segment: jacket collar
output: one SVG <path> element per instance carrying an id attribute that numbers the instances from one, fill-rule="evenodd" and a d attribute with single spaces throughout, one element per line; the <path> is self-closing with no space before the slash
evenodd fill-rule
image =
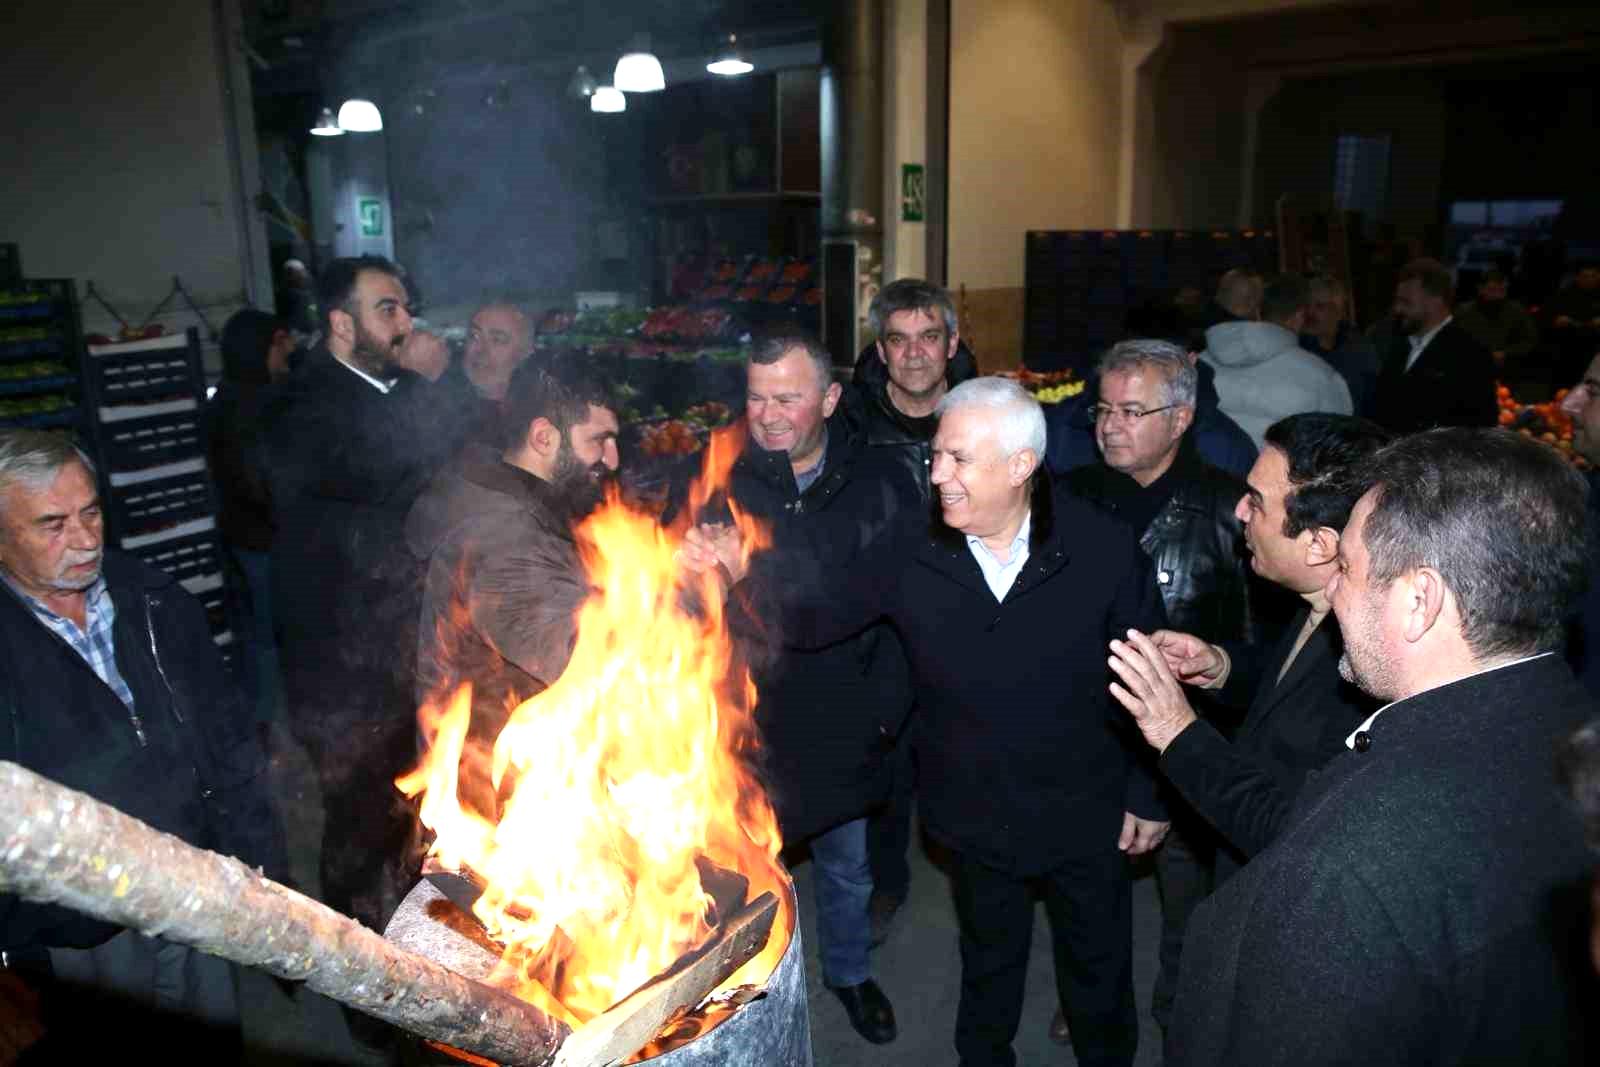
<path id="1" fill-rule="evenodd" d="M 878 353 L 876 342 L 866 346 L 858 356 L 853 373 L 853 380 L 862 384 L 881 418 L 898 430 L 906 440 L 925 441 L 928 437 L 915 425 L 926 420 L 914 419 L 901 413 L 894 405 L 888 393 L 889 378 L 887 368 Z M 977 376 L 977 362 L 963 339 L 958 341 L 957 350 L 947 364 L 945 378 L 947 390 Z"/>
<path id="2" fill-rule="evenodd" d="M 553 485 L 538 476 L 506 462 L 493 449 L 481 444 L 472 444 L 463 449 L 458 469 L 463 480 L 487 491 L 501 494 L 517 500 L 532 514 L 546 520 L 552 530 L 567 540 L 574 540 L 571 528 L 577 516 L 572 515 L 570 505 Z"/>
<path id="3" fill-rule="evenodd" d="M 1034 477 L 1030 492 L 1030 517 L 1029 558 L 1018 575 L 1007 598 L 1020 594 L 1066 564 L 1070 558 L 1061 542 L 1057 521 L 1056 489 L 1048 469 L 1041 465 Z M 921 544 L 920 555 L 923 561 L 942 573 L 977 591 L 988 592 L 988 586 L 966 540 L 966 535 L 944 523 L 935 493 L 932 500 L 928 535 Z"/>
<path id="4" fill-rule="evenodd" d="M 786 500 L 799 498 L 818 503 L 832 496 L 847 483 L 849 471 L 864 445 L 864 435 L 849 424 L 841 403 L 826 423 L 828 438 L 823 460 L 823 470 L 803 493 L 799 491 L 787 452 L 762 450 L 746 436 L 744 446 L 734 468 L 734 474 L 755 479 Z"/>

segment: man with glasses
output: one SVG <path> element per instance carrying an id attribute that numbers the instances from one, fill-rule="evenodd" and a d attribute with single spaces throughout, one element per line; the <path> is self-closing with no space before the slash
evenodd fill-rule
<path id="1" fill-rule="evenodd" d="M 1090 409 L 1102 462 L 1069 471 L 1064 480 L 1075 493 L 1127 524 L 1152 564 L 1172 628 L 1202 634 L 1212 643 L 1250 640 L 1252 626 L 1246 557 L 1240 552 L 1242 529 L 1234 509 L 1248 487 L 1235 476 L 1202 462 L 1188 433 L 1194 421 L 1197 372 L 1183 348 L 1162 340 L 1128 340 L 1115 345 L 1097 366 L 1099 401 Z M 1163 902 L 1161 967 L 1153 995 L 1153 1016 L 1164 1027 L 1170 1015 L 1184 930 L 1190 911 L 1210 892 L 1215 841 L 1208 824 L 1181 803 L 1173 812 L 1173 831 L 1155 861 Z M 1051 1026 L 1052 1039 L 1066 1041 L 1064 1017 L 1058 1012 Z"/>

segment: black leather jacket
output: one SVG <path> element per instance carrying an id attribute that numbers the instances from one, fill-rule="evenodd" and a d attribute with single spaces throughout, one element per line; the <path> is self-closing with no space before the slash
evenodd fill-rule
<path id="1" fill-rule="evenodd" d="M 1251 640 L 1254 629 L 1247 556 L 1242 546 L 1242 528 L 1233 511 L 1247 487 L 1239 479 L 1200 460 L 1186 440 L 1177 460 L 1178 487 L 1139 537 L 1139 544 L 1153 563 L 1171 627 L 1215 642 Z M 1073 469 L 1063 477 L 1071 491 L 1111 514 L 1117 513 L 1107 494 L 1108 479 L 1125 477 L 1100 463 Z"/>
<path id="2" fill-rule="evenodd" d="M 863 435 L 868 449 L 891 449 L 920 495 L 922 505 L 929 505 L 931 498 L 929 471 L 931 460 L 931 441 L 936 421 L 933 417 L 912 419 L 897 410 L 889 397 L 887 369 L 873 344 L 862 350 L 855 366 L 853 379 L 846 392 L 845 411 L 852 428 Z M 947 389 L 978 376 L 976 361 L 964 341 L 959 341 L 955 355 L 948 363 L 946 373 Z"/>

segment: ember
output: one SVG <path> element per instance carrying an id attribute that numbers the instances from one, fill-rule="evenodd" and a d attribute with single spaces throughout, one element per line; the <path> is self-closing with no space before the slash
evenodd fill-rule
<path id="1" fill-rule="evenodd" d="M 721 591 L 712 578 L 686 580 L 674 555 L 681 538 L 613 496 L 579 528 L 586 569 L 595 591 L 579 613 L 578 638 L 566 670 L 553 686 L 515 709 L 486 760 L 468 738 L 471 699 L 466 687 L 419 712 L 429 749 L 419 768 L 396 783 L 407 795 L 423 794 L 421 820 L 437 835 L 430 854 L 439 866 L 472 874 L 485 886 L 472 911 L 505 952 L 489 980 L 577 1027 L 659 975 L 706 940 L 718 918 L 714 891 L 700 872 L 717 868 L 744 877 L 751 899 L 769 890 L 783 903 L 763 950 L 722 984 L 721 990 L 765 983 L 789 943 L 794 921 L 775 816 L 747 762 L 756 744 L 753 684 L 735 658 L 723 624 Z M 712 498 L 739 447 L 735 436 L 715 437 L 690 507 Z M 499 797 L 498 811 L 482 811 L 461 797 Z M 762 533 L 735 513 L 748 545 L 759 546 Z"/>

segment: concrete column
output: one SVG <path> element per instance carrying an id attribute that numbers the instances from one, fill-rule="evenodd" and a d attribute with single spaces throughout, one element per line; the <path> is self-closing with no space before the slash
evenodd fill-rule
<path id="1" fill-rule="evenodd" d="M 1255 196 L 1260 117 L 1264 108 L 1282 87 L 1283 78 L 1280 73 L 1250 73 L 1247 80 L 1244 102 L 1244 131 L 1240 172 L 1240 200 L 1236 225 L 1242 229 L 1254 226 L 1256 213 Z"/>
<path id="2" fill-rule="evenodd" d="M 901 177 L 903 164 L 922 164 L 925 178 L 930 167 L 927 157 L 928 71 L 928 0 L 889 0 L 885 14 L 884 67 L 885 71 L 884 236 L 884 279 L 927 276 L 926 223 L 901 220 Z"/>
<path id="3" fill-rule="evenodd" d="M 1154 107 L 1152 83 L 1168 51 L 1169 39 L 1166 21 L 1150 18 L 1132 26 L 1124 26 L 1121 53 L 1120 123 L 1117 204 L 1117 226 L 1123 230 L 1152 225 L 1152 185 L 1158 148 L 1154 136 Z"/>

